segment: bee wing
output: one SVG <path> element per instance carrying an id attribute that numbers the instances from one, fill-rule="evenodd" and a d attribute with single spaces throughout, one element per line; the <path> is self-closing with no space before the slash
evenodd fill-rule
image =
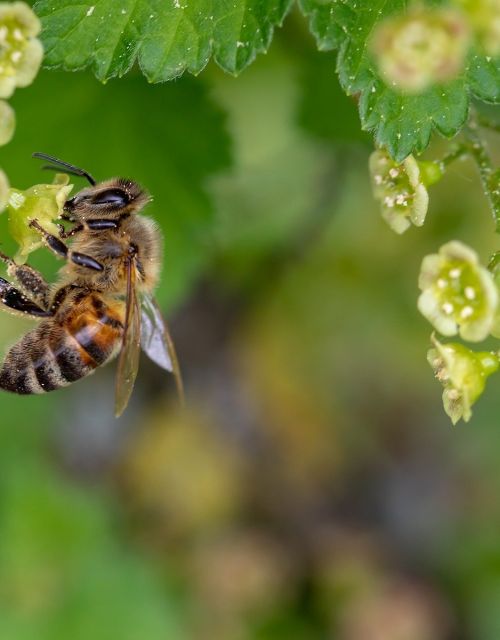
<path id="1" fill-rule="evenodd" d="M 184 396 L 183 383 L 179 365 L 174 345 L 170 334 L 161 312 L 155 300 L 145 293 L 142 300 L 141 315 L 142 315 L 141 332 L 141 345 L 143 350 L 153 362 L 162 368 L 173 373 L 175 378 L 178 394 L 182 405 L 184 402 Z"/>
<path id="2" fill-rule="evenodd" d="M 138 371 L 141 339 L 141 319 L 135 284 L 136 278 L 135 261 L 129 260 L 127 264 L 127 281 L 126 302 L 125 321 L 122 346 L 119 357 L 116 378 L 115 405 L 115 417 L 120 416 L 125 409 L 130 398 Z"/>

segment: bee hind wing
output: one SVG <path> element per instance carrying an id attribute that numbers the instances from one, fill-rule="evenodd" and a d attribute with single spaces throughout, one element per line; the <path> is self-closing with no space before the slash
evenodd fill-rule
<path id="1" fill-rule="evenodd" d="M 153 298 L 146 294 L 142 297 L 141 312 L 141 346 L 146 355 L 161 368 L 173 373 L 175 379 L 180 402 L 184 405 L 184 394 L 183 383 L 179 365 L 173 341 L 165 321 L 157 303 Z"/>

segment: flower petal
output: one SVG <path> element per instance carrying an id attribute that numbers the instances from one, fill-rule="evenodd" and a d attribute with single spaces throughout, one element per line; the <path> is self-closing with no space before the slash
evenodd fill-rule
<path id="1" fill-rule="evenodd" d="M 31 84 L 39 71 L 43 57 L 43 46 L 39 40 L 34 39 L 28 42 L 22 54 L 16 73 L 16 85 L 19 87 L 25 87 Z"/>
<path id="2" fill-rule="evenodd" d="M 444 314 L 443 311 L 433 293 L 428 288 L 419 296 L 417 304 L 418 309 L 441 334 L 447 336 L 452 336 L 457 334 L 458 327 L 453 317 Z"/>
<path id="3" fill-rule="evenodd" d="M 11 140 L 14 133 L 15 127 L 15 113 L 8 103 L 3 100 L 0 100 L 0 145 L 5 145 Z"/>

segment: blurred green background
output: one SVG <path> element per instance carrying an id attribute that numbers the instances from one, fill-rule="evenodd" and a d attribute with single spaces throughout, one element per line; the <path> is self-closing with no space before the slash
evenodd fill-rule
<path id="1" fill-rule="evenodd" d="M 165 256 L 159 298 L 172 327 L 186 381 L 189 408 L 182 415 L 176 409 L 172 380 L 144 359 L 131 404 L 120 421 L 113 418 L 113 365 L 68 389 L 39 398 L 0 395 L 0 638 L 11 640 L 317 640 L 498 640 L 500 636 L 500 456 L 499 403 L 493 378 L 471 421 L 452 428 L 442 409 L 439 388 L 425 359 L 430 329 L 415 307 L 420 259 L 452 237 L 477 247 L 484 260 L 496 248 L 493 227 L 472 166 L 460 162 L 432 193 L 427 225 L 397 238 L 382 221 L 370 193 L 367 162 L 372 142 L 360 132 L 356 107 L 336 85 L 334 55 L 317 53 L 302 26 L 291 18 L 270 49 L 236 80 L 211 66 L 198 78 L 187 77 L 166 85 L 149 86 L 138 72 L 103 86 L 86 73 L 42 72 L 32 86 L 14 94 L 18 125 L 14 141 L 1 150 L 0 162 L 14 187 L 23 188 L 48 179 L 30 153 L 42 150 L 84 167 L 100 179 L 120 174 L 138 179 L 155 197 L 147 212 L 162 225 Z M 0 341 L 6 348 L 31 325 L 4 314 L 0 316 Z M 51 277 L 60 264 L 41 250 L 31 261 Z M 1 218 L 2 251 L 13 250 Z M 445 143 L 435 140 L 433 153 L 442 153 Z"/>

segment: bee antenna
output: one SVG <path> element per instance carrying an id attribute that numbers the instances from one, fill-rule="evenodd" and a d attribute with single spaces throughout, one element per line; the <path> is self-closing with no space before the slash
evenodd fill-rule
<path id="1" fill-rule="evenodd" d="M 85 177 L 93 187 L 96 183 L 96 180 L 86 171 L 73 165 L 47 154 L 39 152 L 35 152 L 31 156 L 38 159 L 47 160 L 53 164 L 43 166 L 42 169 L 53 170 L 55 171 L 62 170 L 68 174 Z"/>

